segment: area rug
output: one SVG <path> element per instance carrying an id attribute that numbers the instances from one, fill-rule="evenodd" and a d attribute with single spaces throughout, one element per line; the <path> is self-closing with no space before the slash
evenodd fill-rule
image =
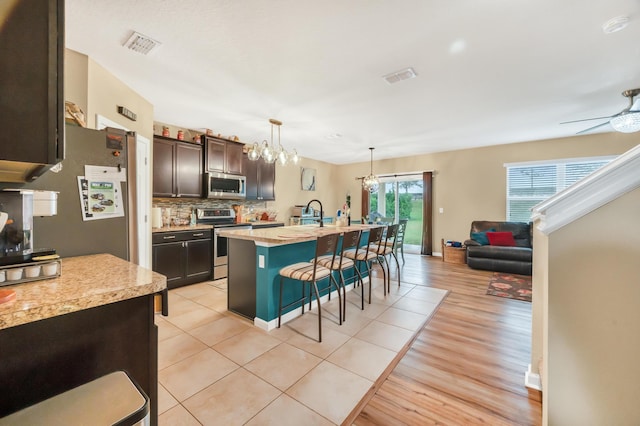
<path id="1" fill-rule="evenodd" d="M 532 290 L 531 277 L 529 276 L 517 275 L 495 272 L 491 278 L 489 284 L 486 294 L 501 297 L 509 298 L 531 302 Z"/>

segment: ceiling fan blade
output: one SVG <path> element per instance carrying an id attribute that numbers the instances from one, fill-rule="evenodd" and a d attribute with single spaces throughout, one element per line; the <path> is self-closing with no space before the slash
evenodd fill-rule
<path id="1" fill-rule="evenodd" d="M 577 134 L 582 134 L 598 128 L 609 124 L 609 122 L 608 121 L 598 125 L 585 129 L 576 133 Z"/>
<path id="2" fill-rule="evenodd" d="M 566 124 L 580 122 L 595 120 L 609 119 L 613 117 L 611 116 L 607 116 L 603 117 L 599 117 L 584 119 L 569 121 L 562 122 L 559 124 Z"/>

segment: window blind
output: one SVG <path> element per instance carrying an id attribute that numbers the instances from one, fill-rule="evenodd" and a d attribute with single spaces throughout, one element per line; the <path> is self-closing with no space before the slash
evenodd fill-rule
<path id="1" fill-rule="evenodd" d="M 615 157 L 610 157 L 605 159 L 571 161 L 540 163 L 529 165 L 507 166 L 507 221 L 530 222 L 531 209 L 536 205 L 585 177 L 606 164 Z"/>

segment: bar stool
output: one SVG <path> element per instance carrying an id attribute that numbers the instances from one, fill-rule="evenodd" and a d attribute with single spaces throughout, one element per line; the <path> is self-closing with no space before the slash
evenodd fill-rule
<path id="1" fill-rule="evenodd" d="M 283 308 L 287 308 L 302 302 L 302 314 L 304 314 L 304 310 L 306 303 L 306 284 L 310 283 L 309 301 L 311 307 L 312 295 L 315 294 L 318 310 L 318 341 L 322 342 L 322 330 L 321 321 L 322 317 L 319 292 L 317 285 L 317 281 L 331 275 L 331 270 L 325 267 L 319 265 L 317 261 L 320 256 L 329 254 L 334 261 L 339 234 L 335 233 L 317 237 L 316 244 L 315 256 L 312 262 L 301 262 L 286 266 L 280 269 L 279 273 L 280 277 L 279 302 L 278 313 L 278 329 L 281 325 L 281 317 Z M 302 297 L 282 307 L 283 282 L 285 278 L 302 282 Z M 340 291 L 337 286 L 338 295 L 340 296 Z"/>
<path id="2" fill-rule="evenodd" d="M 318 264 L 331 270 L 339 272 L 340 280 L 340 286 L 342 289 L 341 312 L 341 322 L 346 320 L 346 283 L 343 271 L 356 267 L 353 260 L 346 257 L 344 252 L 350 249 L 359 247 L 361 235 L 361 230 L 356 230 L 343 233 L 342 242 L 339 254 L 333 257 L 329 255 L 322 256 L 318 258 Z M 359 271 L 356 270 L 353 276 L 354 282 L 358 275 L 356 275 Z"/>
<path id="3" fill-rule="evenodd" d="M 377 254 L 378 258 L 382 260 L 387 269 L 386 277 L 383 273 L 383 277 L 387 278 L 384 283 L 386 287 L 384 292 L 385 296 L 388 290 L 390 293 L 390 283 L 391 277 L 390 268 L 390 264 L 387 260 L 387 256 L 391 255 L 395 258 L 398 274 L 398 288 L 400 285 L 400 269 L 398 259 L 394 251 L 399 224 L 396 224 L 387 226 L 386 233 L 382 242 L 377 245 L 369 245 L 369 250 Z M 381 262 L 381 267 L 385 268 Z"/>
<path id="4" fill-rule="evenodd" d="M 380 246 L 385 226 L 378 227 L 370 228 L 367 244 L 363 246 L 344 251 L 344 256 L 352 260 L 356 263 L 355 268 L 362 288 L 361 293 L 361 309 L 364 310 L 364 284 L 362 275 L 360 271 L 359 265 L 364 263 L 366 267 L 369 280 L 369 304 L 371 304 L 371 292 L 372 284 L 371 269 L 368 262 L 378 258 L 378 253 L 368 249 L 369 247 Z M 383 277 L 385 277 L 385 272 L 383 267 Z"/>

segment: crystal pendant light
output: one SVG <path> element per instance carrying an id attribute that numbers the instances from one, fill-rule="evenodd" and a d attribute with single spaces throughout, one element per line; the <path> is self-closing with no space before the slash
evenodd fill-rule
<path id="1" fill-rule="evenodd" d="M 257 142 L 254 142 L 247 152 L 248 160 L 253 161 L 257 161 L 260 157 L 260 150 L 259 146 Z"/>
<path id="2" fill-rule="evenodd" d="M 374 192 L 377 190 L 379 182 L 378 178 L 373 173 L 372 167 L 373 157 L 373 151 L 375 148 L 371 147 L 369 148 L 370 152 L 370 174 L 363 178 L 362 184 L 364 189 L 370 192 Z"/>
<path id="3" fill-rule="evenodd" d="M 267 163 L 273 163 L 277 161 L 282 165 L 293 164 L 298 164 L 299 158 L 297 151 L 293 149 L 292 153 L 288 153 L 281 144 L 280 131 L 281 121 L 274 119 L 269 119 L 271 126 L 271 134 L 270 143 L 265 139 L 259 146 L 256 141 L 247 151 L 248 159 L 251 161 L 257 161 L 260 157 Z M 278 126 L 278 146 L 274 142 L 274 126 Z"/>

